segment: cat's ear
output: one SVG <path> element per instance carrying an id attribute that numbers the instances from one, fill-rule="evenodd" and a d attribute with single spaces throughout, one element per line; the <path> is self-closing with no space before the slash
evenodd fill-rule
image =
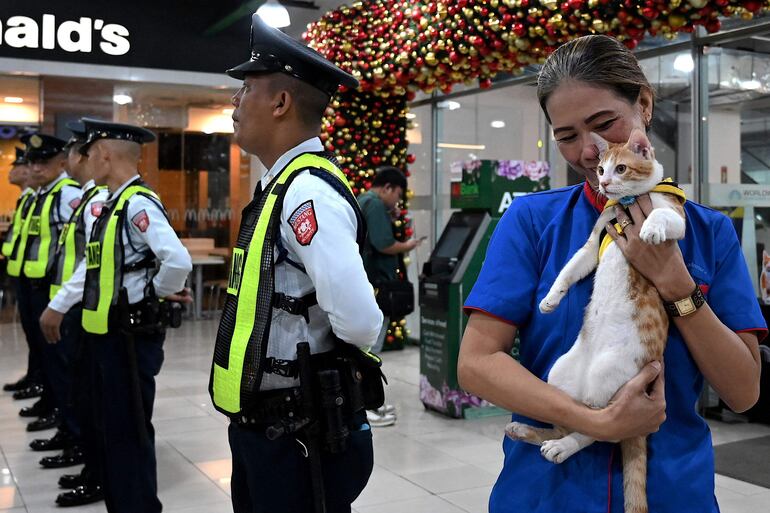
<path id="1" fill-rule="evenodd" d="M 644 131 L 638 128 L 632 130 L 627 146 L 627 147 L 637 154 L 646 159 L 651 159 L 652 149 L 650 141 Z"/>
<path id="2" fill-rule="evenodd" d="M 600 156 L 604 154 L 608 150 L 609 144 L 606 140 L 594 132 L 590 132 L 590 135 L 597 147 Z"/>

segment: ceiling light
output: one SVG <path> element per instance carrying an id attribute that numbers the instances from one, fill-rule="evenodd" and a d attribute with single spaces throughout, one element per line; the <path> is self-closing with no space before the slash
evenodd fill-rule
<path id="1" fill-rule="evenodd" d="M 490 123 L 492 128 L 504 128 L 506 125 L 504 121 L 500 120 L 495 120 Z"/>
<path id="2" fill-rule="evenodd" d="M 231 115 L 234 113 L 234 109 L 232 108 L 226 108 L 222 110 L 222 113 L 226 115 Z"/>
<path id="3" fill-rule="evenodd" d="M 416 114 L 409 112 L 411 113 L 406 113 L 405 117 L 408 119 L 415 119 L 417 117 Z"/>
<path id="4" fill-rule="evenodd" d="M 674 61 L 673 66 L 675 70 L 685 73 L 689 73 L 693 71 L 694 67 L 694 62 L 692 56 L 686 53 L 677 56 Z"/>
<path id="5" fill-rule="evenodd" d="M 477 144 L 467 144 L 445 143 L 438 143 L 438 148 L 455 149 L 482 150 L 484 150 L 486 146 Z"/>
<path id="6" fill-rule="evenodd" d="M 272 27 L 279 28 L 290 26 L 290 18 L 287 9 L 274 0 L 269 0 L 263 4 L 256 12 L 262 19 L 267 24 Z"/>
<path id="7" fill-rule="evenodd" d="M 447 109 L 451 111 L 454 110 L 461 108 L 461 104 L 458 102 L 449 100 L 445 100 L 437 103 L 437 108 Z"/>
<path id="8" fill-rule="evenodd" d="M 125 105 L 133 102 L 133 98 L 131 96 L 124 94 L 115 94 L 113 97 L 113 101 L 118 104 L 121 105 Z"/>
<path id="9" fill-rule="evenodd" d="M 19 97 L 10 97 L 10 96 L 4 98 L 4 102 L 7 103 L 14 103 L 18 104 L 19 103 L 23 103 L 23 98 Z"/>

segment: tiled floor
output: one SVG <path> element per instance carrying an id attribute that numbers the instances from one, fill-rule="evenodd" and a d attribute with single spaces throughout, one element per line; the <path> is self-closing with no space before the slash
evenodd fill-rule
<path id="1" fill-rule="evenodd" d="M 501 435 L 506 417 L 477 420 L 452 420 L 425 410 L 418 399 L 418 350 L 411 348 L 404 351 L 385 353 L 385 369 L 389 378 L 388 399 L 397 406 L 399 420 L 395 427 L 375 429 L 375 468 L 368 486 L 353 506 L 358 513 L 485 513 L 489 491 L 501 467 Z M 229 500 L 230 455 L 226 435 L 227 420 L 211 407 L 206 387 L 216 325 L 213 321 L 186 322 L 181 329 L 170 331 L 166 346 L 166 361 L 159 377 L 154 422 L 156 428 L 160 497 L 168 513 L 222 513 L 231 511 Z M 27 421 L 17 416 L 18 409 L 31 401 L 12 401 L 9 393 L 0 395 L 0 513 L 43 513 L 61 511 L 52 503 L 59 490 L 56 483 L 63 470 L 41 470 L 37 462 L 41 456 L 26 449 L 29 441 L 41 436 L 24 430 Z M 717 493 L 723 513 L 757 513 L 770 511 L 770 490 L 717 475 Z M 0 332 L 0 382 L 15 379 L 23 369 L 27 351 L 19 327 L 2 323 Z M 713 423 L 715 444 L 769 435 L 770 427 L 755 425 L 732 425 Z M 98 504 L 71 511 L 105 512 L 104 505 Z"/>

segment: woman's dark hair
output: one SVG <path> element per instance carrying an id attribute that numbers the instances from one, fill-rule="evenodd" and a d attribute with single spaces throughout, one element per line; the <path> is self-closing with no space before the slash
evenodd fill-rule
<path id="1" fill-rule="evenodd" d="M 388 185 L 395 187 L 401 187 L 402 190 L 406 191 L 407 187 L 407 181 L 403 172 L 397 168 L 390 166 L 382 166 L 377 169 L 375 177 L 372 182 L 372 187 L 382 187 Z"/>
<path id="2" fill-rule="evenodd" d="M 551 124 L 551 119 L 547 111 L 546 104 L 549 97 L 560 84 L 567 80 L 578 81 L 605 88 L 632 104 L 636 102 L 642 89 L 647 88 L 654 97 L 654 90 L 644 74 L 635 56 L 619 41 L 611 37 L 603 35 L 590 35 L 571 40 L 558 48 L 550 55 L 539 72 L 537 86 L 538 99 L 547 121 Z"/>

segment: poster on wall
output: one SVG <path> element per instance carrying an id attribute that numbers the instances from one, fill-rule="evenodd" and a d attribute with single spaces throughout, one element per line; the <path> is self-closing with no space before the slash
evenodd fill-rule
<path id="1" fill-rule="evenodd" d="M 550 166 L 548 162 L 542 161 L 507 160 L 468 160 L 453 162 L 450 166 L 451 194 L 451 208 L 488 208 L 492 214 L 501 215 L 510 205 L 516 196 L 550 189 Z"/>

